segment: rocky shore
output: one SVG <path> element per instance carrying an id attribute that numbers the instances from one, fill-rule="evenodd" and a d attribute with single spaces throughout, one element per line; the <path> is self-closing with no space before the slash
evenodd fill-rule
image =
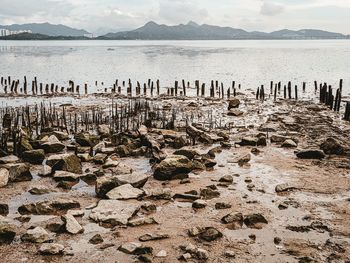
<path id="1" fill-rule="evenodd" d="M 42 127 L 38 135 L 26 127 L 20 127 L 20 141 L 7 140 L 7 151 L 1 150 L 0 167 L 0 251 L 3 262 L 208 262 L 350 262 L 350 161 L 349 124 L 341 119 L 340 114 L 311 101 L 281 100 L 264 104 L 246 95 L 239 94 L 234 98 L 223 100 L 165 98 L 157 100 L 157 110 L 162 109 L 165 118 L 137 119 L 137 125 L 124 124 L 124 130 L 117 132 L 111 126 L 103 123 L 81 129 L 74 128 L 63 130 L 56 126 Z M 76 105 L 67 105 L 64 114 L 87 110 Z M 35 131 L 35 120 L 26 122 Z M 159 115 L 148 109 L 148 116 Z M 5 114 L 0 117 L 5 126 Z"/>

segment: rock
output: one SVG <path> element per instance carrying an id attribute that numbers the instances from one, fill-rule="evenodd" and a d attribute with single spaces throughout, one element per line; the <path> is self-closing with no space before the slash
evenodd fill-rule
<path id="1" fill-rule="evenodd" d="M 1 221 L 1 218 L 0 220 L 0 245 L 7 244 L 11 244 L 13 241 L 16 235 L 16 232 L 17 230 L 15 226 L 4 221 Z"/>
<path id="2" fill-rule="evenodd" d="M 101 235 L 99 234 L 97 234 L 93 236 L 89 241 L 89 243 L 96 245 L 97 244 L 103 243 L 104 241 Z"/>
<path id="3" fill-rule="evenodd" d="M 244 155 L 243 155 L 239 157 L 238 157 L 237 161 L 240 166 L 242 166 L 247 163 L 251 160 L 251 155 L 252 154 L 248 153 Z"/>
<path id="4" fill-rule="evenodd" d="M 39 252 L 43 255 L 62 255 L 64 250 L 64 246 L 60 244 L 54 243 L 43 243 L 39 249 Z"/>
<path id="5" fill-rule="evenodd" d="M 230 116 L 234 116 L 236 117 L 241 116 L 245 113 L 244 112 L 238 109 L 232 109 L 228 111 L 227 115 Z"/>
<path id="6" fill-rule="evenodd" d="M 93 147 L 99 143 L 99 140 L 97 136 L 89 134 L 90 133 L 80 133 L 75 135 L 75 140 L 80 146 L 87 147 Z"/>
<path id="7" fill-rule="evenodd" d="M 192 203 L 192 207 L 196 209 L 201 209 L 206 207 L 207 206 L 207 202 L 205 200 L 199 199 L 200 200 L 196 200 Z"/>
<path id="8" fill-rule="evenodd" d="M 28 165 L 24 163 L 12 163 L 3 165 L 3 167 L 7 169 L 9 172 L 9 181 L 12 182 L 17 182 L 28 181 L 32 180 L 32 175 L 29 169 L 30 169 L 29 165 Z"/>
<path id="9" fill-rule="evenodd" d="M 19 213 L 22 215 L 34 214 L 35 215 L 56 215 L 57 213 L 64 212 L 70 209 L 80 208 L 80 206 L 79 202 L 70 199 L 62 198 L 58 198 L 53 200 L 38 201 L 38 202 L 21 205 L 18 209 Z"/>
<path id="10" fill-rule="evenodd" d="M 157 209 L 156 205 L 150 202 L 146 202 L 142 204 L 141 207 L 143 209 L 147 212 L 155 212 Z"/>
<path id="11" fill-rule="evenodd" d="M 138 249 L 142 247 L 143 246 L 139 243 L 133 242 L 128 242 L 130 243 L 125 243 L 121 245 L 118 249 L 118 250 L 124 252 L 122 253 L 130 254 L 134 254 L 137 250 Z"/>
<path id="12" fill-rule="evenodd" d="M 54 176 L 53 174 L 53 179 L 56 181 L 62 181 L 77 182 L 81 176 L 80 174 L 77 174 L 65 171 L 55 171 Z"/>
<path id="13" fill-rule="evenodd" d="M 104 164 L 106 161 L 108 156 L 106 155 L 108 154 L 99 153 L 95 155 L 93 159 L 93 162 L 96 164 Z"/>
<path id="14" fill-rule="evenodd" d="M 51 192 L 50 189 L 49 189 L 44 186 L 37 186 L 39 187 L 34 187 L 29 190 L 28 192 L 33 195 L 40 195 L 47 194 Z"/>
<path id="15" fill-rule="evenodd" d="M 268 224 L 268 222 L 263 215 L 262 215 L 258 213 L 253 213 L 255 214 L 250 214 L 245 216 L 244 219 L 244 223 L 247 227 L 252 228 L 261 229 L 263 225 Z"/>
<path id="16" fill-rule="evenodd" d="M 150 218 L 140 218 L 129 220 L 128 225 L 132 227 L 142 226 L 143 225 L 158 224 L 158 222 L 152 217 Z"/>
<path id="17" fill-rule="evenodd" d="M 9 208 L 8 204 L 4 204 L 0 203 L 0 216 L 7 216 L 9 212 Z"/>
<path id="18" fill-rule="evenodd" d="M 238 108 L 240 104 L 240 100 L 236 98 L 233 98 L 228 101 L 229 106 L 228 104 L 228 110 L 230 110 L 234 108 Z"/>
<path id="19" fill-rule="evenodd" d="M 145 234 L 139 237 L 139 241 L 144 242 L 155 240 L 160 240 L 169 238 L 169 235 L 167 234 Z"/>
<path id="20" fill-rule="evenodd" d="M 40 147 L 46 152 L 44 153 L 58 153 L 62 151 L 65 147 L 65 145 L 59 141 L 55 135 L 52 135 L 48 138 L 47 142 L 43 143 Z"/>
<path id="21" fill-rule="evenodd" d="M 110 199 L 115 200 L 119 200 L 136 199 L 144 195 L 144 191 L 137 188 L 134 188 L 132 185 L 128 184 L 124 184 L 113 189 L 106 194 L 106 196 Z"/>
<path id="22" fill-rule="evenodd" d="M 167 257 L 167 252 L 164 250 L 160 250 L 155 256 L 159 258 L 162 258 Z"/>
<path id="23" fill-rule="evenodd" d="M 308 150 L 303 150 L 296 153 L 296 156 L 301 159 L 321 159 L 325 158 L 325 155 L 323 151 L 315 149 L 306 149 Z"/>
<path id="24" fill-rule="evenodd" d="M 179 155 L 174 155 L 168 157 L 155 166 L 154 173 L 154 178 L 158 180 L 184 179 L 188 177 L 188 173 L 191 172 L 192 168 L 192 163 L 187 157 Z"/>
<path id="25" fill-rule="evenodd" d="M 207 169 L 208 168 L 213 168 L 217 163 L 216 161 L 211 158 L 207 157 L 209 156 L 203 155 L 202 154 L 201 161 Z"/>
<path id="26" fill-rule="evenodd" d="M 239 144 L 239 145 L 244 146 L 257 146 L 258 142 L 258 138 L 257 137 L 247 136 L 248 137 L 243 137 L 240 143 Z"/>
<path id="27" fill-rule="evenodd" d="M 35 227 L 34 229 L 30 229 L 25 233 L 27 234 L 22 235 L 21 240 L 24 242 L 39 243 L 43 243 L 49 240 L 49 235 L 46 230 L 41 227 Z"/>
<path id="28" fill-rule="evenodd" d="M 22 155 L 23 160 L 32 164 L 42 164 L 45 158 L 45 154 L 44 150 L 40 149 L 36 150 L 32 150 L 23 152 Z"/>
<path id="29" fill-rule="evenodd" d="M 196 150 L 189 148 L 181 148 L 183 149 L 176 150 L 174 153 L 174 155 L 181 155 L 186 157 L 191 160 L 193 160 L 195 156 L 199 156 L 200 155 Z"/>
<path id="30" fill-rule="evenodd" d="M 204 231 L 199 234 L 199 238 L 203 239 L 204 240 L 209 242 L 214 241 L 217 239 L 221 238 L 223 236 L 221 232 L 215 228 L 213 227 L 208 227 L 204 229 Z"/>
<path id="31" fill-rule="evenodd" d="M 33 150 L 33 147 L 32 146 L 26 138 L 22 138 L 20 141 L 19 146 L 19 153 L 24 153 L 22 152 Z"/>
<path id="32" fill-rule="evenodd" d="M 226 250 L 228 251 L 225 251 L 224 255 L 229 258 L 235 258 L 236 256 L 234 251 Z"/>
<path id="33" fill-rule="evenodd" d="M 287 140 L 290 140 L 290 138 L 285 136 L 277 135 L 272 135 L 270 139 L 272 144 L 273 143 L 281 144 Z"/>
<path id="34" fill-rule="evenodd" d="M 62 141 L 67 140 L 69 139 L 69 135 L 65 132 L 58 131 L 54 131 L 53 134 L 58 140 Z"/>
<path id="35" fill-rule="evenodd" d="M 67 232 L 71 234 L 76 234 L 81 233 L 85 230 L 83 228 L 74 217 L 73 215 L 69 214 L 68 214 L 61 217 L 63 221 L 65 224 L 65 228 Z"/>
<path id="36" fill-rule="evenodd" d="M 115 148 L 115 152 L 118 156 L 122 158 L 125 157 L 130 156 L 131 154 L 131 152 L 129 148 L 125 145 L 120 145 Z"/>
<path id="37" fill-rule="evenodd" d="M 126 225 L 129 219 L 139 210 L 139 206 L 121 201 L 117 200 L 101 200 L 96 208 L 92 209 L 90 216 L 90 218 L 96 222 L 107 223 L 114 225 L 121 225 L 119 224 Z"/>
<path id="38" fill-rule="evenodd" d="M 38 175 L 44 177 L 50 176 L 52 172 L 52 168 L 51 167 L 47 165 L 43 165 L 40 170 L 39 169 Z"/>
<path id="39" fill-rule="evenodd" d="M 243 215 L 240 213 L 231 213 L 229 214 L 224 216 L 221 220 L 222 223 L 225 224 L 229 225 L 228 228 L 232 230 L 234 230 L 242 228 L 243 224 Z"/>
<path id="40" fill-rule="evenodd" d="M 149 197 L 156 200 L 171 200 L 172 196 L 172 192 L 171 189 L 167 188 L 162 188 L 158 189 L 154 189 L 152 190 L 147 194 L 148 196 Z"/>
<path id="41" fill-rule="evenodd" d="M 148 131 L 147 127 L 145 125 L 141 125 L 138 130 L 138 132 L 140 136 L 144 136 L 147 135 Z"/>
<path id="42" fill-rule="evenodd" d="M 0 168 L 0 188 L 6 186 L 8 184 L 9 178 L 9 172 L 8 170 L 4 168 Z"/>
<path id="43" fill-rule="evenodd" d="M 104 136 L 106 136 L 110 134 L 110 129 L 109 125 L 104 124 L 100 124 L 102 125 L 99 125 L 97 131 L 98 129 L 98 134 Z"/>
<path id="44" fill-rule="evenodd" d="M 83 154 L 77 154 L 78 158 L 82 161 L 80 162 L 89 162 L 93 159 L 92 158 L 89 153 L 85 153 Z"/>
<path id="45" fill-rule="evenodd" d="M 109 172 L 114 175 L 121 175 L 130 174 L 134 171 L 133 170 L 131 167 L 120 162 L 119 161 L 117 165 L 115 161 L 114 161 L 112 166 L 112 163 L 107 161 L 107 162 L 106 164 L 102 166 L 104 170 L 105 168 L 107 173 L 108 172 Z M 110 168 L 107 169 L 107 164 L 108 163 L 110 167 Z"/>
<path id="46" fill-rule="evenodd" d="M 47 164 L 51 167 L 53 171 L 60 170 L 78 174 L 82 174 L 82 167 L 80 159 L 74 154 L 61 154 L 57 155 L 51 155 L 47 160 Z"/>
<path id="47" fill-rule="evenodd" d="M 232 207 L 232 205 L 227 203 L 221 202 L 219 202 L 215 204 L 215 209 L 219 210 L 222 209 L 228 209 Z"/>
<path id="48" fill-rule="evenodd" d="M 324 151 L 324 153 L 329 154 L 341 155 L 344 154 L 345 151 L 343 146 L 342 146 L 340 142 L 333 138 L 328 138 L 320 145 L 320 149 Z"/>
<path id="49" fill-rule="evenodd" d="M 287 148 L 293 148 L 297 147 L 297 145 L 293 140 L 289 139 L 285 140 L 282 144 L 282 147 Z"/>
<path id="50" fill-rule="evenodd" d="M 4 164 L 13 163 L 19 162 L 19 158 L 17 156 L 13 155 L 8 155 L 10 156 L 7 156 L 0 158 L 0 164 Z"/>
<path id="51" fill-rule="evenodd" d="M 289 191 L 295 190 L 297 188 L 287 183 L 282 183 L 284 184 L 280 184 L 275 187 L 275 191 L 278 193 Z"/>
<path id="52" fill-rule="evenodd" d="M 200 194 L 203 198 L 207 200 L 210 199 L 216 198 L 220 196 L 220 192 L 219 191 L 208 188 L 203 188 L 205 189 L 200 189 Z"/>

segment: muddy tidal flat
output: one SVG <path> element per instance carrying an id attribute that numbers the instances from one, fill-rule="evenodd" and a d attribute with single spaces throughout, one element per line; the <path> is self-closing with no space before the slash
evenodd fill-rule
<path id="1" fill-rule="evenodd" d="M 213 85 L 209 96 L 185 96 L 186 86 L 179 92 L 170 87 L 154 98 L 148 85 L 132 91 L 134 95 L 118 95 L 118 88 L 101 94 L 72 95 L 70 91 L 64 94 L 67 103 L 59 102 L 54 93 L 37 95 L 14 94 L 10 87 L 2 97 L 15 102 L 0 109 L 1 132 L 0 161 L 0 253 L 3 262 L 238 262 L 350 262 L 350 145 L 349 141 L 350 123 L 344 119 L 346 96 L 340 101 L 334 90 L 333 99 L 317 86 L 306 97 L 299 86 L 299 100 L 294 92 L 291 98 L 276 85 L 272 85 L 271 91 L 229 89 L 227 94 Z M 197 94 L 202 94 L 198 84 Z"/>

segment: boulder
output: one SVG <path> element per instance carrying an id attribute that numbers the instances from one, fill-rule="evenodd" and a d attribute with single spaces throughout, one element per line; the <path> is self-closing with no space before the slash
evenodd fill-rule
<path id="1" fill-rule="evenodd" d="M 95 234 L 89 241 L 89 243 L 96 245 L 104 242 L 104 241 L 101 235 L 99 234 Z"/>
<path id="2" fill-rule="evenodd" d="M 49 235 L 47 231 L 41 227 L 36 227 L 33 229 L 29 229 L 23 236 L 22 234 L 21 240 L 24 242 L 39 243 L 43 243 L 49 240 Z"/>
<path id="3" fill-rule="evenodd" d="M 92 209 L 90 216 L 90 218 L 96 222 L 101 223 L 107 223 L 113 225 L 126 225 L 129 219 L 136 214 L 140 207 L 137 205 L 117 200 L 100 200 L 96 208 Z"/>
<path id="4" fill-rule="evenodd" d="M 98 136 L 92 135 L 88 133 L 80 133 L 75 135 L 75 140 L 80 146 L 87 147 L 93 147 L 99 143 L 99 141 Z"/>
<path id="5" fill-rule="evenodd" d="M 200 155 L 196 150 L 189 148 L 183 148 L 178 150 L 177 150 L 172 154 L 177 155 L 181 155 L 186 157 L 191 160 L 193 160 L 195 156 L 199 156 Z"/>
<path id="6" fill-rule="evenodd" d="M 36 149 L 38 150 L 32 150 L 23 152 L 22 155 L 23 160 L 32 164 L 42 164 L 45 158 L 45 154 L 44 150 L 40 149 Z"/>
<path id="7" fill-rule="evenodd" d="M 158 224 L 156 220 L 152 217 L 148 218 L 146 217 L 142 217 L 144 218 L 140 218 L 129 220 L 128 225 L 129 226 L 134 227 L 141 226 L 145 225 Z"/>
<path id="8" fill-rule="evenodd" d="M 223 235 L 220 231 L 213 227 L 207 227 L 199 234 L 199 238 L 209 242 L 216 240 L 222 237 Z"/>
<path id="9" fill-rule="evenodd" d="M 68 140 L 69 138 L 69 134 L 65 132 L 58 131 L 54 131 L 53 134 L 57 139 L 61 141 Z"/>
<path id="10" fill-rule="evenodd" d="M 340 142 L 333 138 L 327 138 L 320 146 L 321 150 L 325 151 L 324 152 L 324 153 L 329 154 L 341 155 L 344 154 L 345 151 L 343 146 L 342 146 Z"/>
<path id="11" fill-rule="evenodd" d="M 44 186 L 37 186 L 39 187 L 34 187 L 29 190 L 28 192 L 33 195 L 40 195 L 47 194 L 51 192 L 52 191 Z"/>
<path id="12" fill-rule="evenodd" d="M 16 232 L 17 230 L 15 226 L 4 221 L 1 221 L 1 218 L 0 220 L 0 245 L 7 244 L 11 244 L 13 241 L 16 235 Z"/>
<path id="13" fill-rule="evenodd" d="M 188 177 L 188 173 L 191 172 L 192 168 L 192 163 L 187 157 L 180 155 L 171 155 L 173 156 L 169 156 L 165 159 L 155 166 L 154 173 L 154 178 L 158 180 L 184 179 Z"/>
<path id="14" fill-rule="evenodd" d="M 22 215 L 34 214 L 35 215 L 57 215 L 55 214 L 66 212 L 66 211 L 71 209 L 80 208 L 80 206 L 79 202 L 70 199 L 64 198 L 56 198 L 58 199 L 40 201 L 21 205 L 18 209 L 18 212 Z"/>
<path id="15" fill-rule="evenodd" d="M 82 167 L 80 159 L 74 154 L 59 154 L 57 155 L 53 155 L 49 156 L 47 160 L 47 164 L 51 167 L 53 171 L 59 170 L 80 174 L 82 174 Z"/>
<path id="16" fill-rule="evenodd" d="M 278 193 L 284 192 L 291 191 L 296 189 L 297 188 L 287 183 L 282 183 L 284 184 L 280 184 L 275 187 L 275 191 Z"/>
<path id="17" fill-rule="evenodd" d="M 285 140 L 282 144 L 282 147 L 287 148 L 293 148 L 297 147 L 297 145 L 293 140 L 289 139 Z"/>
<path id="18" fill-rule="evenodd" d="M 115 153 L 120 157 L 126 157 L 131 155 L 131 150 L 127 147 L 129 146 L 124 145 L 120 145 L 115 148 Z"/>
<path id="19" fill-rule="evenodd" d="M 301 159 L 321 159 L 325 158 L 325 155 L 323 151 L 322 150 L 312 149 L 305 149 L 307 150 L 303 150 L 296 153 L 296 156 Z"/>
<path id="20" fill-rule="evenodd" d="M 128 184 L 124 184 L 113 189 L 106 194 L 106 196 L 110 199 L 115 200 L 119 200 L 136 199 L 144 195 L 144 191 L 137 188 L 134 188 L 132 185 Z"/>
<path id="21" fill-rule="evenodd" d="M 102 136 L 106 136 L 110 134 L 110 129 L 109 125 L 103 124 L 102 124 L 98 126 L 98 134 Z"/>
<path id="22" fill-rule="evenodd" d="M 38 173 L 39 176 L 46 177 L 51 175 L 52 173 L 52 169 L 51 167 L 47 165 L 43 165 L 40 169 Z"/>
<path id="23" fill-rule="evenodd" d="M 199 199 L 200 200 L 195 200 L 192 204 L 192 208 L 199 209 L 205 208 L 207 206 L 207 202 L 205 200 Z"/>
<path id="24" fill-rule="evenodd" d="M 149 175 L 142 173 L 133 173 L 129 174 L 117 175 L 117 180 L 119 185 L 130 184 L 134 187 L 138 188 L 142 188 L 145 184 L 147 181 L 149 177 Z"/>
<path id="25" fill-rule="evenodd" d="M 32 146 L 26 138 L 22 138 L 20 141 L 18 148 L 19 152 L 20 153 L 24 153 L 22 152 L 33 150 L 33 147 Z"/>
<path id="26" fill-rule="evenodd" d="M 96 164 L 104 164 L 106 161 L 108 156 L 106 155 L 108 154 L 99 153 L 95 155 L 93 159 L 93 162 Z"/>
<path id="27" fill-rule="evenodd" d="M 258 142 L 259 139 L 257 137 L 249 136 L 245 136 L 247 137 L 243 137 L 240 143 L 239 144 L 239 145 L 244 146 L 257 146 Z"/>
<path id="28" fill-rule="evenodd" d="M 19 158 L 17 156 L 13 155 L 8 155 L 10 156 L 1 157 L 0 160 L 0 164 L 4 164 L 13 163 L 19 162 Z"/>
<path id="29" fill-rule="evenodd" d="M 232 213 L 225 215 L 221 220 L 222 223 L 228 225 L 228 228 L 232 230 L 234 230 L 242 228 L 243 224 L 243 215 L 240 213 Z"/>
<path id="30" fill-rule="evenodd" d="M 67 213 L 67 214 L 61 217 L 62 221 L 64 222 L 66 231 L 71 234 L 75 234 L 82 233 L 84 230 L 82 226 L 79 223 L 74 217 L 72 214 Z"/>
<path id="31" fill-rule="evenodd" d="M 258 213 L 253 213 L 255 214 L 250 214 L 245 216 L 244 219 L 244 224 L 248 227 L 250 228 L 261 229 L 263 225 L 268 224 L 268 222 L 263 215 L 262 215 Z"/>
<path id="32" fill-rule="evenodd" d="M 240 104 L 240 100 L 236 98 L 231 98 L 233 99 L 229 99 L 228 102 L 228 110 L 230 110 L 234 108 L 238 108 Z"/>
<path id="33" fill-rule="evenodd" d="M 29 169 L 30 169 L 29 165 L 28 165 L 24 163 L 9 163 L 11 164 L 6 164 L 2 166 L 7 169 L 9 172 L 9 181 L 12 182 L 17 182 L 28 181 L 32 180 L 32 175 Z"/>
<path id="34" fill-rule="evenodd" d="M 48 139 L 47 141 L 42 144 L 41 144 L 40 148 L 42 148 L 45 152 L 46 153 L 58 153 L 62 151 L 65 147 L 65 145 L 59 141 L 55 135 L 51 135 Z"/>
<path id="35" fill-rule="evenodd" d="M 53 179 L 56 181 L 63 181 L 76 182 L 80 179 L 81 175 L 79 174 L 72 173 L 65 171 L 55 171 L 54 176 L 53 174 Z"/>
<path id="36" fill-rule="evenodd" d="M 9 172 L 8 170 L 4 168 L 0 168 L 0 188 L 6 186 L 8 184 L 9 178 Z"/>
<path id="37" fill-rule="evenodd" d="M 9 212 L 9 208 L 8 204 L 6 204 L 0 203 L 0 216 L 7 216 Z"/>
<path id="38" fill-rule="evenodd" d="M 63 245 L 55 243 L 43 243 L 39 249 L 39 253 L 43 255 L 63 255 L 64 247 Z"/>

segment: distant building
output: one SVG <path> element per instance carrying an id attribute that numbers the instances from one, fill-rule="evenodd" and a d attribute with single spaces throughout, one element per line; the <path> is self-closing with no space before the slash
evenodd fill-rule
<path id="1" fill-rule="evenodd" d="M 32 31 L 30 30 L 22 30 L 12 31 L 5 29 L 0 29 L 0 37 L 6 36 L 19 34 L 24 33 L 32 33 Z"/>
<path id="2" fill-rule="evenodd" d="M 84 37 L 89 38 L 94 38 L 94 35 L 91 33 L 87 33 L 89 34 L 84 34 Z"/>
<path id="3" fill-rule="evenodd" d="M 10 31 L 6 29 L 0 29 L 0 36 L 3 37 L 1 36 L 6 36 L 10 35 Z"/>

